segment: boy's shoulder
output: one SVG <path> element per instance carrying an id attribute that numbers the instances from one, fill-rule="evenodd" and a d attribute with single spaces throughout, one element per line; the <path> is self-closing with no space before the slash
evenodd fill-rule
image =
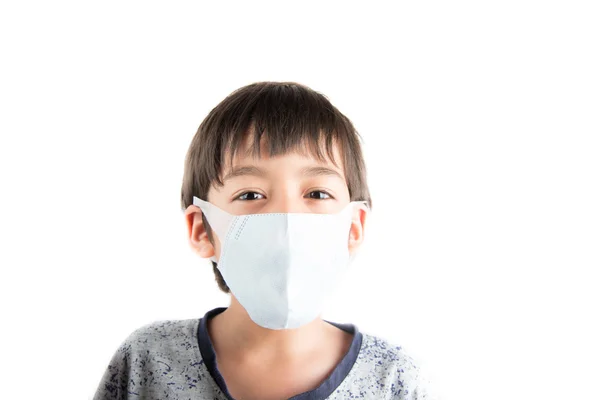
<path id="1" fill-rule="evenodd" d="M 428 378 L 424 374 L 420 366 L 411 355 L 406 352 L 404 348 L 386 339 L 372 334 L 362 333 L 362 344 L 352 371 L 349 375 L 349 379 L 347 383 L 351 385 L 355 382 L 360 382 L 362 387 L 372 388 L 373 394 L 380 393 L 387 396 L 391 394 L 393 399 L 432 399 L 431 385 Z"/>
<path id="2" fill-rule="evenodd" d="M 154 399 L 159 398 L 189 398 L 192 394 L 203 398 L 213 398 L 214 390 L 211 384 L 203 385 L 199 382 L 210 382 L 206 379 L 208 375 L 199 350 L 196 335 L 199 319 L 182 319 L 180 320 L 159 320 L 141 326 L 130 333 L 121 343 L 112 357 L 95 394 L 94 400 L 142 398 Z"/>
<path id="3" fill-rule="evenodd" d="M 135 349 L 166 348 L 174 346 L 177 348 L 182 347 L 188 349 L 194 344 L 197 328 L 199 323 L 199 319 L 187 319 L 157 320 L 143 325 L 134 330 L 125 338 L 120 347 L 126 349 Z"/>
<path id="4" fill-rule="evenodd" d="M 357 360 L 364 364 L 371 365 L 375 368 L 381 367 L 382 369 L 389 370 L 391 366 L 399 367 L 399 372 L 406 374 L 417 372 L 419 368 L 415 360 L 405 351 L 403 347 L 396 344 L 388 340 L 378 336 L 366 333 L 362 333 L 362 346 Z"/>

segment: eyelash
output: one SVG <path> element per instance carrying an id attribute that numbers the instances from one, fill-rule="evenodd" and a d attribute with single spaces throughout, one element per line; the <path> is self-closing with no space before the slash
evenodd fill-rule
<path id="1" fill-rule="evenodd" d="M 330 200 L 334 198 L 329 192 L 322 190 L 314 190 L 309 193 L 309 195 L 312 193 L 323 193 L 327 195 L 328 196 L 327 198 L 319 199 L 311 199 L 314 200 L 321 200 L 319 201 L 326 200 Z M 253 191 L 248 191 L 241 194 L 234 199 L 234 200 L 247 201 L 257 201 L 255 200 L 244 200 L 240 199 L 241 197 L 251 193 L 253 193 L 261 195 L 260 193 Z"/>

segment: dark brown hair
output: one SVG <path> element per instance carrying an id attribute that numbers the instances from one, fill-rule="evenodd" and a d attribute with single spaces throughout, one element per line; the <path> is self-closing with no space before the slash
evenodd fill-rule
<path id="1" fill-rule="evenodd" d="M 371 199 L 366 179 L 366 170 L 360 144 L 360 137 L 349 119 L 345 116 L 323 95 L 303 85 L 292 82 L 259 82 L 242 87 L 229 95 L 213 109 L 202 122 L 190 145 L 185 159 L 181 198 L 182 210 L 193 204 L 193 196 L 206 200 L 211 185 L 223 185 L 222 178 L 225 157 L 230 156 L 230 164 L 250 132 L 254 132 L 253 143 L 249 152 L 260 157 L 260 143 L 263 136 L 268 146 L 269 156 L 276 156 L 293 150 L 300 151 L 307 150 L 320 161 L 324 161 L 323 149 L 334 164 L 333 143 L 339 147 L 351 201 L 365 200 L 371 208 Z M 228 294 L 229 290 L 214 261 L 213 270 L 220 289 Z M 203 214 L 203 220 L 209 239 L 213 242 L 211 230 Z"/>

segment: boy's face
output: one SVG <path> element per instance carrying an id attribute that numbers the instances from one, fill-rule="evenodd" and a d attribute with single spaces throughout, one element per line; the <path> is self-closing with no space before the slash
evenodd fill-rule
<path id="1" fill-rule="evenodd" d="M 268 149 L 262 143 L 260 159 L 247 153 L 249 138 L 246 147 L 238 151 L 232 164 L 225 164 L 222 174 L 223 186 L 212 185 L 208 193 L 207 201 L 233 215 L 272 213 L 317 213 L 330 214 L 339 212 L 351 201 L 342 162 L 338 148 L 334 145 L 334 155 L 337 166 L 326 157 L 324 163 L 313 157 L 308 152 L 304 155 L 296 151 L 273 157 L 268 157 Z M 202 224 L 200 209 L 195 206 L 189 206 L 185 216 L 192 212 L 196 212 L 192 218 L 188 218 L 188 226 L 191 234 L 190 243 L 202 257 L 210 257 L 215 254 L 218 260 L 221 242 L 213 230 L 214 246 L 209 242 Z M 354 214 L 348 241 L 351 254 L 362 242 L 366 211 L 358 207 Z"/>

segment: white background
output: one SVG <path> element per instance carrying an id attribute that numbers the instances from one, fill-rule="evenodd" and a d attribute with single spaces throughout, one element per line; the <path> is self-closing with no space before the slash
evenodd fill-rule
<path id="1" fill-rule="evenodd" d="M 599 291 L 600 243 L 600 59 L 600 14 L 592 1 L 506 1 L 367 3 L 304 2 L 298 5 L 252 2 L 217 5 L 213 2 L 12 2 L 0 5 L 0 169 L 1 361 L 2 398 L 71 399 L 91 398 L 114 351 L 133 330 L 154 320 L 199 318 L 210 308 L 227 304 L 227 297 L 218 291 L 209 262 L 198 258 L 189 247 L 179 202 L 184 156 L 196 129 L 211 108 L 237 87 L 261 80 L 295 80 L 325 94 L 353 122 L 362 135 L 374 205 L 364 248 L 326 318 L 349 323 L 400 345 L 429 371 L 445 399 L 600 399 Z"/>

